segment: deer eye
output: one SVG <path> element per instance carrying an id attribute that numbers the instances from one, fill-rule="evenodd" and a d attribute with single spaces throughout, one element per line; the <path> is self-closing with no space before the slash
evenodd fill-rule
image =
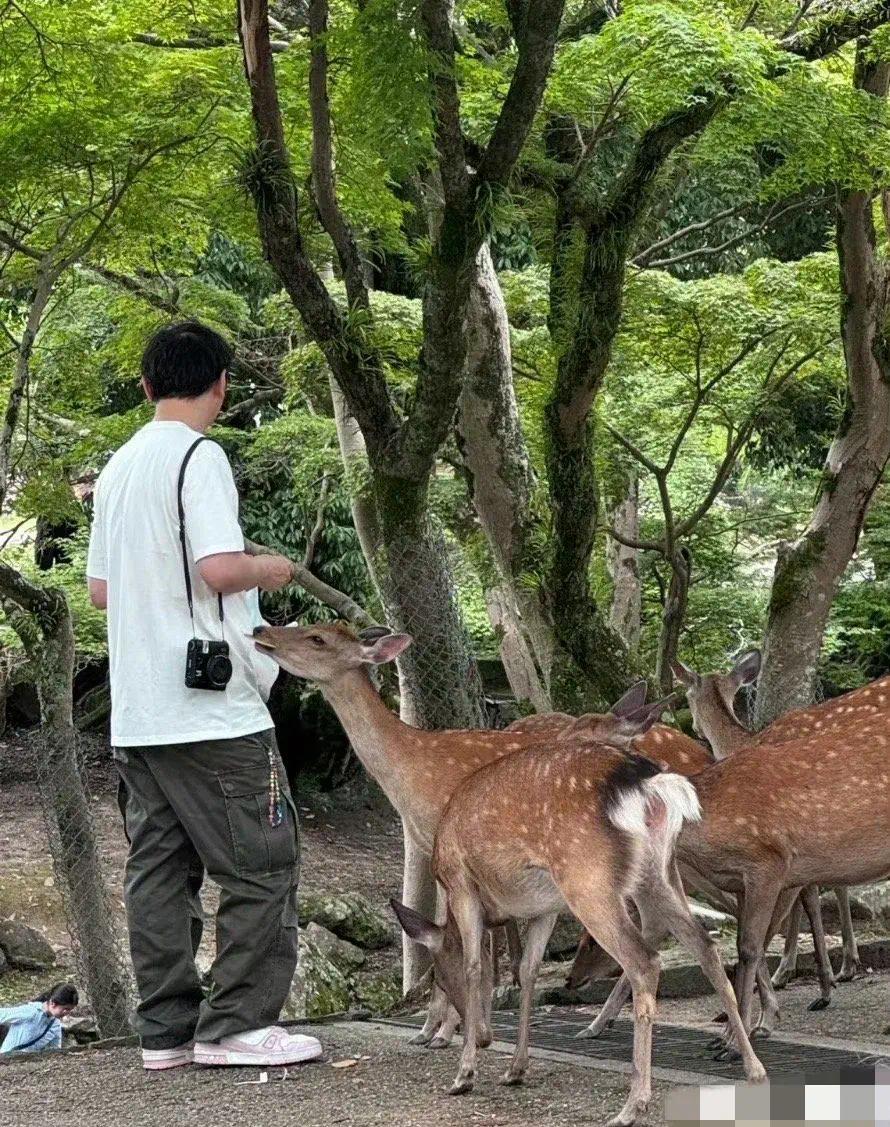
<path id="1" fill-rule="evenodd" d="M 320 646 L 324 646 L 325 644 L 324 640 L 319 634 L 313 634 L 309 636 L 309 640 L 313 645 Z"/>

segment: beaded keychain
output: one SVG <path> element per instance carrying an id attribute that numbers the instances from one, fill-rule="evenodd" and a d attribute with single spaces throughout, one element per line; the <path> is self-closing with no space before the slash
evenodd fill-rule
<path id="1" fill-rule="evenodd" d="M 268 754 L 270 771 L 269 786 L 269 822 L 273 828 L 279 826 L 284 818 L 284 805 L 274 750 L 270 747 Z"/>

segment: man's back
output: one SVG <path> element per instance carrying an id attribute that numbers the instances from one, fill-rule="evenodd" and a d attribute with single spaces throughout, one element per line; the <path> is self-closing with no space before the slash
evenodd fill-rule
<path id="1" fill-rule="evenodd" d="M 257 622 L 255 591 L 224 596 L 224 624 L 219 621 L 217 596 L 201 578 L 196 562 L 215 554 L 243 551 L 244 543 L 237 519 L 237 496 L 226 456 L 216 443 L 201 441 L 189 461 L 182 490 L 194 608 L 194 628 L 190 620 L 179 537 L 176 485 L 184 456 L 201 435 L 181 421 L 152 421 L 115 454 L 98 479 L 88 572 L 92 578 L 107 580 L 109 647 L 112 695 L 112 743 L 116 746 L 171 744 L 244 735 L 272 727 L 264 702 L 278 671 L 272 662 L 256 653 L 246 636 Z M 210 640 L 224 639 L 229 643 L 234 675 L 224 691 L 187 688 L 184 681 L 187 643 L 192 636 Z"/>

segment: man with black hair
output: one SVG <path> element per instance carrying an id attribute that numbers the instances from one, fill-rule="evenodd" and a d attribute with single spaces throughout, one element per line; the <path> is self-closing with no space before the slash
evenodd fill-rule
<path id="1" fill-rule="evenodd" d="M 107 609 L 114 756 L 126 792 L 125 819 L 130 846 L 124 891 L 138 989 L 137 1025 L 146 1069 L 170 1069 L 193 1062 L 212 1065 L 285 1065 L 321 1055 L 315 1038 L 294 1036 L 274 1025 L 291 984 L 297 960 L 296 888 L 299 860 L 297 817 L 265 704 L 278 669 L 249 641 L 252 628 L 260 622 L 257 590 L 277 590 L 292 580 L 292 565 L 280 555 L 248 556 L 238 520 L 238 500 L 232 472 L 222 447 L 203 437 L 223 407 L 232 347 L 218 334 L 197 322 L 178 323 L 157 332 L 142 355 L 142 386 L 155 407 L 154 419 L 139 431 L 108 462 L 97 483 L 87 574 L 93 604 Z M 205 1000 L 195 964 L 192 944 L 196 894 L 203 870 L 221 887 L 211 991 Z M 211 673 L 207 654 L 225 655 Z"/>

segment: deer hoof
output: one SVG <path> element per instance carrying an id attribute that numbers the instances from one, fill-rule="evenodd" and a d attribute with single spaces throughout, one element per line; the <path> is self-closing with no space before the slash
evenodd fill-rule
<path id="1" fill-rule="evenodd" d="M 843 963 L 836 977 L 836 982 L 846 982 L 854 980 L 857 976 L 861 974 L 861 965 L 858 961 L 850 964 Z"/>
<path id="2" fill-rule="evenodd" d="M 726 1042 L 722 1035 L 713 1038 L 708 1042 L 706 1047 L 708 1051 L 716 1051 L 725 1048 Z"/>
<path id="3" fill-rule="evenodd" d="M 757 1025 L 751 1032 L 749 1038 L 751 1040 L 764 1040 L 769 1038 L 772 1034 L 772 1030 L 770 1027 L 762 1025 Z"/>
<path id="4" fill-rule="evenodd" d="M 574 1039 L 595 1039 L 599 1037 L 601 1033 L 612 1028 L 615 1023 L 610 1020 L 601 1025 L 594 1022 L 577 1033 Z"/>
<path id="5" fill-rule="evenodd" d="M 714 1059 L 720 1061 L 734 1062 L 741 1059 L 741 1054 L 738 1049 L 731 1045 L 726 1045 L 721 1052 L 717 1053 Z"/>
<path id="6" fill-rule="evenodd" d="M 431 1036 L 423 1033 L 418 1033 L 417 1035 L 409 1039 L 408 1043 L 411 1045 L 422 1046 L 429 1046 L 431 1042 Z"/>
<path id="7" fill-rule="evenodd" d="M 501 1085 L 506 1086 L 518 1086 L 523 1084 L 525 1075 L 524 1071 L 518 1071 L 508 1070 L 500 1080 Z"/>
<path id="8" fill-rule="evenodd" d="M 830 1004 L 830 998 L 820 997 L 811 1002 L 807 1008 L 812 1012 L 819 1011 L 827 1008 Z"/>
<path id="9" fill-rule="evenodd" d="M 712 1020 L 713 1023 L 726 1023 L 728 1019 L 726 1012 L 722 1011 L 715 1016 Z"/>
<path id="10" fill-rule="evenodd" d="M 779 967 L 771 978 L 772 987 L 776 990 L 780 990 L 785 989 L 788 984 L 791 980 L 793 976 L 793 972 L 789 970 Z"/>
<path id="11" fill-rule="evenodd" d="M 466 1094 L 472 1091 L 474 1086 L 474 1075 L 470 1075 L 465 1077 L 460 1076 L 455 1080 L 450 1089 L 448 1094 L 454 1096 Z"/>
<path id="12" fill-rule="evenodd" d="M 449 1047 L 450 1043 L 450 1040 L 440 1036 L 435 1036 L 428 1044 L 428 1048 L 435 1050 L 443 1049 Z"/>

